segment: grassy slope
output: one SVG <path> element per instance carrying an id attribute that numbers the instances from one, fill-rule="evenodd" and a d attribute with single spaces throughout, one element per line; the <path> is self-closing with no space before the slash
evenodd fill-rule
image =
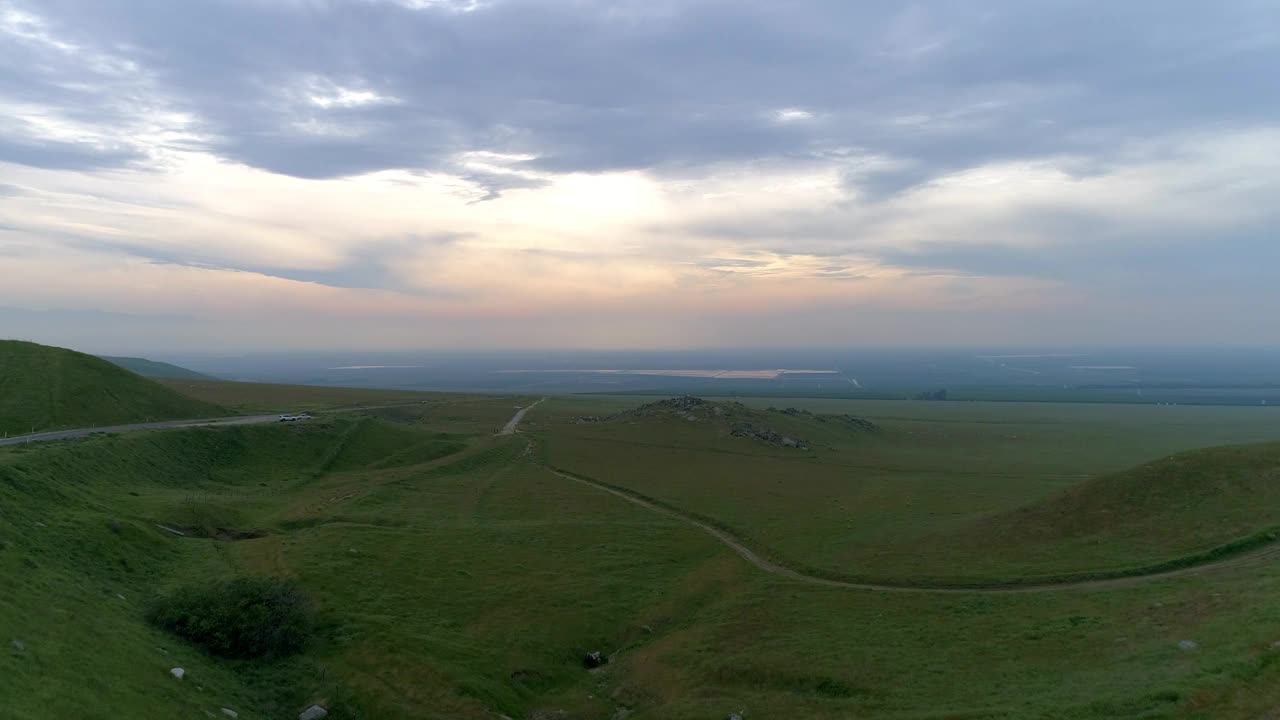
<path id="1" fill-rule="evenodd" d="M 325 701 L 339 718 L 601 718 L 627 706 L 631 720 L 695 720 L 745 710 L 747 717 L 859 718 L 1255 718 L 1280 705 L 1280 656 L 1269 647 L 1280 635 L 1280 567 L 1269 564 L 1106 592 L 989 596 L 886 595 L 807 586 L 759 574 L 701 531 L 549 474 L 524 455 L 524 437 L 492 438 L 494 421 L 511 410 L 509 399 L 460 398 L 386 420 L 339 417 L 306 424 L 154 432 L 0 451 L 0 578 L 0 695 L 13 718 L 199 717 L 230 706 L 246 720 L 292 717 L 310 701 Z M 153 590 L 243 571 L 296 577 L 320 603 L 327 630 L 304 656 L 280 663 L 236 663 L 209 658 L 143 624 L 140 602 Z M 177 537 L 156 529 L 156 523 L 264 528 L 268 536 L 239 542 Z M 467 447 L 420 463 L 385 467 L 379 456 L 442 440 Z M 553 447 L 568 440 L 546 403 L 529 416 Z M 616 653 L 613 663 L 599 675 L 582 671 L 579 656 L 594 648 Z M 696 436 L 691 447 L 713 454 L 723 448 Z M 190 672 L 181 684 L 166 674 L 175 664 Z M 1177 649 L 1182 638 L 1201 643 L 1194 653 Z"/>
<path id="2" fill-rule="evenodd" d="M 101 358 L 135 373 L 145 377 L 178 379 L 217 380 L 211 376 L 168 363 L 133 357 L 100 356 Z"/>
<path id="3" fill-rule="evenodd" d="M 198 418 L 226 414 L 225 410 L 214 404 L 187 397 L 99 358 L 68 350 L 24 342 L 0 340 L 0 431 L 16 434 L 44 430 L 140 422 L 152 420 Z"/>
<path id="4" fill-rule="evenodd" d="M 1280 442 L 1204 449 L 1177 454 L 1126 471 L 1095 477 L 1045 501 L 985 518 L 959 531 L 929 541 L 956 561 L 970 568 L 999 567 L 1005 574 L 1030 575 L 1047 568 L 1058 573 L 1095 573 L 1158 565 L 1251 539 L 1270 540 L 1280 531 Z"/>
<path id="5" fill-rule="evenodd" d="M 625 407 L 617 399 L 567 398 L 550 401 L 545 410 L 549 461 L 571 471 L 619 485 L 717 521 L 776 557 L 826 573 L 871 579 L 1002 580 L 1014 575 L 1080 571 L 1101 559 L 1099 554 L 1044 551 L 1017 558 L 1018 549 L 958 546 L 956 538 L 984 518 L 1046 500 L 1091 476 L 1115 472 L 1172 452 L 1208 445 L 1276 438 L 1277 416 L 1265 409 L 951 403 L 800 401 L 762 401 L 756 405 L 799 404 L 819 412 L 847 412 L 879 422 L 883 432 L 870 435 L 778 417 L 773 425 L 814 442 L 812 451 L 784 450 L 729 436 L 705 423 L 655 420 L 631 423 L 573 424 L 576 415 L 601 415 Z M 1155 557 L 1138 543 L 1117 546 L 1108 567 L 1142 564 Z M 1164 549 L 1179 552 L 1194 545 L 1184 544 Z"/>

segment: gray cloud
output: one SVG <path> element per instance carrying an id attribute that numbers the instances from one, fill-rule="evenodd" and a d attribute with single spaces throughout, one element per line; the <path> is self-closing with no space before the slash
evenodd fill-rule
<path id="1" fill-rule="evenodd" d="M 545 171 L 696 167 L 718 162 L 811 155 L 826 148 L 856 146 L 912 161 L 912 169 L 866 178 L 867 190 L 884 196 L 944 172 L 998 158 L 1050 153 L 1104 153 L 1122 139 L 1217 121 L 1245 122 L 1273 118 L 1280 106 L 1268 83 L 1277 55 L 1277 17 L 1267 3 L 1240 1 L 1221 7 L 1192 2 L 984 3 L 982 8 L 941 0 L 910 5 L 807 0 L 782 4 L 757 0 L 570 2 L 499 0 L 469 12 L 358 1 L 302 3 L 47 0 L 29 8 L 47 20 L 50 32 L 82 47 L 136 63 L 167 101 L 196 117 L 211 149 L 233 160 L 299 177 L 328 177 L 388 168 L 444 169 L 454 153 L 469 150 L 530 153 Z M 22 76 L 24 94 L 65 107 L 85 101 L 109 123 L 121 108 L 96 91 L 67 89 L 78 79 L 64 59 L 61 71 Z M 317 106 L 307 98 L 317 78 L 336 87 L 375 93 L 388 101 Z M 814 114 L 810 120 L 778 123 L 770 112 L 800 107 Z M 506 187 L 498 178 L 480 178 L 497 192 Z M 14 86 L 15 63 L 0 88 Z"/>
<path id="2" fill-rule="evenodd" d="M 48 170 L 89 171 L 163 163 L 166 149 L 194 149 L 273 173 L 317 180 L 391 169 L 458 177 L 479 187 L 477 202 L 548 185 L 560 173 L 642 169 L 661 181 L 822 169 L 841 173 L 840 197 L 758 212 L 728 200 L 718 209 L 643 219 L 618 234 L 653 242 L 636 253 L 656 265 L 764 276 L 789 257 L 803 256 L 808 279 L 854 279 L 845 259 L 876 261 L 913 272 L 1051 280 L 1114 302 L 1223 288 L 1245 308 L 1276 305 L 1267 270 L 1280 263 L 1274 238 L 1277 167 L 1250 166 L 1249 148 L 1217 148 L 1215 158 L 1195 157 L 1188 144 L 1277 126 L 1280 98 L 1271 88 L 1280 57 L 1280 17 L 1270 0 L 1129 0 L 851 2 L 830 0 L 488 0 L 472 10 L 385 0 L 0 0 L 0 162 Z M 432 290 L 402 285 L 395 269 L 425 245 L 453 242 L 449 234 L 364 243 L 331 267 L 315 268 L 314 255 L 291 254 L 313 267 L 267 267 L 239 261 L 217 245 L 167 252 L 110 225 L 176 200 L 102 182 L 99 192 L 74 171 L 41 186 L 52 174 L 22 169 L 21 189 L 0 184 L 5 210 L 44 192 L 76 212 L 6 214 L 9 255 L 34 253 L 54 244 L 165 263 L 251 272 L 342 288 L 378 288 L 429 296 Z M 1111 179 L 1065 203 L 1002 184 L 989 208 L 929 201 L 939 178 L 999 161 L 1048 161 L 1072 180 Z M 1160 222 L 1148 206 L 1127 212 L 1104 193 L 1124 194 L 1126 179 L 1150 186 L 1134 202 L 1203 210 L 1204 222 Z M 193 212 L 244 214 L 248 231 L 258 208 L 220 207 L 215 194 L 191 199 Z M 560 260 L 554 252 L 512 248 L 513 255 Z M 707 275 L 691 272 L 678 282 L 701 284 Z M 1183 176 L 1181 185 L 1157 176 L 1166 170 Z M 93 216 L 101 199 L 115 214 Z"/>
<path id="3" fill-rule="evenodd" d="M 141 159 L 141 153 L 128 148 L 103 148 L 77 143 L 39 142 L 16 142 L 0 139 L 0 161 L 48 169 L 63 169 L 88 170 L 119 166 Z"/>

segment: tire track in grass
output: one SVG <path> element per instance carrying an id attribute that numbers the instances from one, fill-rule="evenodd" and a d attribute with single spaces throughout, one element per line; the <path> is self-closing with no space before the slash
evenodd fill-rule
<path id="1" fill-rule="evenodd" d="M 729 531 L 684 512 L 623 489 L 544 465 L 551 474 L 606 492 L 638 506 L 681 520 L 710 534 L 756 568 L 773 575 L 800 582 L 828 587 L 886 592 L 950 594 L 1005 594 L 1065 591 L 1094 591 L 1129 587 L 1151 581 L 1204 574 L 1213 571 L 1265 563 L 1280 559 L 1280 544 L 1272 542 L 1256 550 L 1248 551 L 1226 558 L 1178 568 L 1115 577 L 1071 580 L 1055 582 L 977 586 L 940 586 L 863 582 L 819 576 L 787 565 L 758 553 Z"/>

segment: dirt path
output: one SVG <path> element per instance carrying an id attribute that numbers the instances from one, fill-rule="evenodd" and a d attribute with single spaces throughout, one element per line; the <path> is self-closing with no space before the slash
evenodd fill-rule
<path id="1" fill-rule="evenodd" d="M 504 426 L 498 435 L 512 435 L 517 431 L 519 424 L 523 419 L 526 413 L 534 407 L 546 400 L 545 397 L 538 400 L 533 403 L 518 410 L 515 414 Z"/>
<path id="2" fill-rule="evenodd" d="M 730 533 L 686 514 L 651 502 L 631 493 L 548 467 L 548 471 L 558 476 L 611 494 L 635 505 L 675 518 L 692 525 L 711 535 L 758 569 L 777 576 L 804 583 L 828 587 L 885 592 L 944 594 L 1007 594 L 1075 591 L 1098 591 L 1128 587 L 1156 580 L 1203 574 L 1213 571 L 1280 560 L 1280 544 L 1274 543 L 1257 550 L 1221 560 L 1179 569 L 1126 577 L 1045 584 L 1003 587 L 953 588 L 867 583 L 836 580 L 808 574 L 759 555 Z"/>

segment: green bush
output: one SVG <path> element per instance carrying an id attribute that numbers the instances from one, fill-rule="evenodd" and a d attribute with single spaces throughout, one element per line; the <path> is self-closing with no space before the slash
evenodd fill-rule
<path id="1" fill-rule="evenodd" d="M 157 626 L 202 647 L 212 654 L 233 658 L 279 657 L 295 653 L 303 648 L 314 627 L 313 612 L 308 599 L 295 582 L 274 578 L 240 578 L 205 586 L 185 588 L 155 600 L 148 609 L 147 619 Z"/>

